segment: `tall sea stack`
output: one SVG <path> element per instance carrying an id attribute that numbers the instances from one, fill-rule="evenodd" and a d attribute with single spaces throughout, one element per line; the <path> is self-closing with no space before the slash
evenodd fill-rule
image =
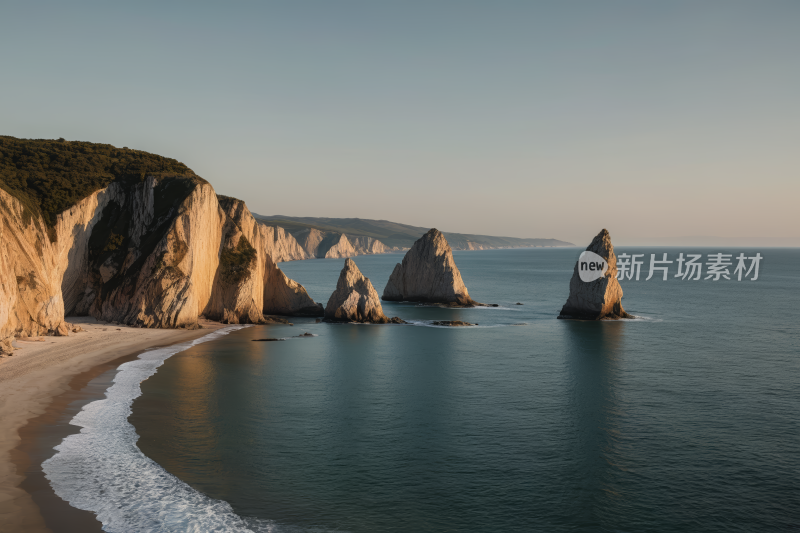
<path id="1" fill-rule="evenodd" d="M 452 250 L 444 236 L 440 231 L 434 228 L 418 239 L 404 257 L 402 262 L 396 265 L 384 290 L 382 299 L 388 301 L 409 301 L 427 303 L 445 304 L 453 306 L 469 307 L 483 305 L 471 299 L 453 258 Z"/>
<path id="2" fill-rule="evenodd" d="M 595 253 L 607 262 L 607 269 L 596 279 L 586 282 L 581 279 L 577 261 L 570 282 L 570 291 L 569 296 L 558 317 L 560 319 L 597 320 L 609 320 L 625 318 L 633 318 L 622 308 L 621 301 L 623 292 L 617 278 L 616 256 L 607 230 L 603 229 L 592 241 L 585 251 Z"/>

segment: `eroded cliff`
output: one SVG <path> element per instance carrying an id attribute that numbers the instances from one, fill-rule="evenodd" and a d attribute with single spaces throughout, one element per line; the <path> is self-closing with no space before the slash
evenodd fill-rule
<path id="1" fill-rule="evenodd" d="M 128 174 L 102 188 L 90 192 L 53 217 L 53 224 L 48 224 L 42 213 L 47 212 L 20 189 L 20 180 L 9 185 L 7 168 L 0 183 L 0 349 L 8 353 L 14 337 L 70 333 L 64 318 L 66 314 L 91 314 L 99 319 L 144 327 L 195 328 L 200 315 L 230 323 L 263 322 L 263 314 L 323 316 L 322 306 L 312 301 L 302 286 L 284 276 L 274 261 L 305 257 L 305 253 L 285 231 L 257 224 L 243 202 L 218 196 L 208 182 L 194 175 L 149 175 L 143 171 L 139 177 L 126 166 Z M 48 206 L 46 192 L 34 198 L 43 206 Z"/>

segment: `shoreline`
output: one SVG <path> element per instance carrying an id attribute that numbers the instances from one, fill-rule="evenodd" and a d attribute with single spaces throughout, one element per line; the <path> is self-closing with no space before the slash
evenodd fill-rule
<path id="1" fill-rule="evenodd" d="M 196 339 L 224 326 L 218 323 L 202 320 L 202 329 L 194 330 L 137 328 L 100 322 L 90 317 L 70 317 L 66 320 L 86 330 L 66 337 L 43 337 L 44 342 L 16 342 L 20 348 L 10 357 L 0 360 L 0 532 L 51 532 L 44 515 L 58 516 L 79 527 L 81 531 L 99 530 L 99 524 L 92 513 L 73 508 L 53 493 L 41 470 L 41 462 L 36 459 L 42 452 L 40 445 L 43 439 L 61 439 L 71 432 L 65 427 L 48 435 L 47 429 L 66 415 L 71 406 L 78 409 L 105 393 L 106 386 L 100 391 L 86 391 L 87 385 L 97 378 L 106 375 L 112 380 L 119 365 L 133 359 L 146 350 Z"/>

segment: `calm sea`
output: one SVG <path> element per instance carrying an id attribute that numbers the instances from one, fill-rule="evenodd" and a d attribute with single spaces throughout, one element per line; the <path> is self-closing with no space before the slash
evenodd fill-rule
<path id="1" fill-rule="evenodd" d="M 694 253 L 762 253 L 758 281 L 684 281 L 657 277 L 624 282 L 623 306 L 639 320 L 600 323 L 561 321 L 555 318 L 566 299 L 577 249 L 521 249 L 454 253 L 472 298 L 500 308 L 452 309 L 386 303 L 384 312 L 414 322 L 409 326 L 331 325 L 297 318 L 292 326 L 260 326 L 233 330 L 140 369 L 124 370 L 128 406 L 142 384 L 126 428 L 127 407 L 100 406 L 81 425 L 117 434 L 115 443 L 66 441 L 52 461 L 49 474 L 58 493 L 86 508 L 99 507 L 107 530 L 431 532 L 571 532 L 800 531 L 800 249 L 617 249 L 617 253 Z M 281 264 L 282 269 L 324 304 L 333 290 L 344 260 L 314 260 Z M 356 257 L 356 263 L 381 293 L 399 254 Z M 475 328 L 434 328 L 429 322 L 442 319 L 479 323 Z M 65 475 L 94 480 L 70 486 Z M 267 337 L 288 339 L 281 342 L 252 342 Z M 308 331 L 314 338 L 292 338 Z"/>

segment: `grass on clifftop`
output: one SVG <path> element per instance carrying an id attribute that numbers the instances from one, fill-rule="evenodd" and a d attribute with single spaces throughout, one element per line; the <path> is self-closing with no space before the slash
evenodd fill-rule
<path id="1" fill-rule="evenodd" d="M 148 175 L 162 176 L 195 177 L 194 172 L 185 165 L 173 159 L 127 148 L 117 148 L 112 145 L 75 141 L 36 139 L 21 139 L 0 135 L 0 187 L 20 201 L 25 208 L 25 217 L 41 215 L 48 226 L 54 227 L 58 215 L 94 192 L 117 180 L 141 181 Z"/>

